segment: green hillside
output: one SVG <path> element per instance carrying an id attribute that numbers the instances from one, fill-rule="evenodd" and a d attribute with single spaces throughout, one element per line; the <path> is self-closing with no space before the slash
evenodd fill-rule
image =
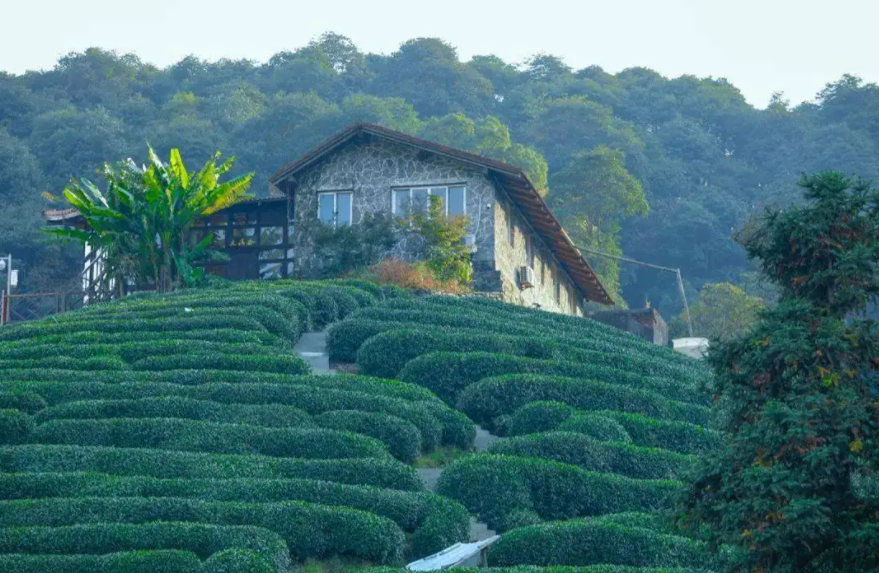
<path id="1" fill-rule="evenodd" d="M 469 538 L 471 515 L 504 535 L 488 555 L 496 566 L 562 566 L 557 572 L 712 571 L 715 560 L 700 543 L 672 534 L 660 517 L 685 473 L 722 438 L 710 427 L 709 374 L 704 365 L 594 321 L 516 307 L 486 299 L 420 296 L 363 281 L 287 281 L 240 283 L 166 295 L 139 295 L 0 330 L 0 572 L 285 572 L 310 560 L 338 559 L 345 566 L 399 566 Z M 292 347 L 302 333 L 327 328 L 329 357 L 336 362 L 356 362 L 358 374 L 314 375 Z M 413 465 L 441 448 L 456 460 L 443 470 L 435 493 L 427 491 Z M 478 425 L 500 437 L 483 451 L 472 452 Z"/>

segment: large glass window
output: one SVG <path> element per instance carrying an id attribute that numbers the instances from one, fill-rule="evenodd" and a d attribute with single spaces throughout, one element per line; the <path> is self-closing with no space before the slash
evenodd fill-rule
<path id="1" fill-rule="evenodd" d="M 345 225 L 343 226 L 351 225 L 353 216 L 352 209 L 352 192 L 329 192 L 318 194 L 319 203 L 318 210 L 318 216 L 320 221 L 326 224 L 336 226 Z"/>
<path id="2" fill-rule="evenodd" d="M 415 187 L 394 189 L 392 193 L 392 213 L 401 216 L 407 216 L 415 212 L 427 212 L 431 197 L 439 197 L 443 206 L 443 213 L 448 216 L 457 216 L 466 214 L 466 191 L 464 186 L 438 186 L 434 187 L 425 186 L 421 187 Z"/>

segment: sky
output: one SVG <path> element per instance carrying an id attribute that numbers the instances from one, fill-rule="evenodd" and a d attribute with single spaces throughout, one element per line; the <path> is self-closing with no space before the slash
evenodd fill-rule
<path id="1" fill-rule="evenodd" d="M 537 52 L 561 56 L 574 69 L 596 64 L 613 73 L 632 66 L 647 66 L 671 78 L 684 74 L 729 79 L 756 107 L 764 107 L 774 92 L 782 91 L 793 104 L 811 100 L 828 83 L 849 72 L 871 82 L 879 81 L 879 61 L 876 57 L 875 21 L 879 20 L 879 1 L 873 0 L 472 0 L 410 1 L 390 0 L 148 0 L 0 0 L 0 70 L 13 73 L 52 68 L 60 56 L 94 46 L 138 55 L 142 60 L 164 68 L 190 54 L 207 60 L 248 58 L 262 63 L 275 53 L 303 46 L 327 30 L 349 36 L 363 52 L 391 54 L 404 41 L 418 37 L 440 37 L 454 45 L 464 61 L 475 55 L 495 54 L 512 63 L 520 63 Z"/>

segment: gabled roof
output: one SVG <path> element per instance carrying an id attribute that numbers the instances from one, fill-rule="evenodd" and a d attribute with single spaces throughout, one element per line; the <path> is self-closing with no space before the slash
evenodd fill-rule
<path id="1" fill-rule="evenodd" d="M 428 152 L 481 169 L 487 170 L 503 188 L 541 238 L 545 241 L 571 278 L 577 288 L 588 300 L 608 305 L 613 305 L 611 298 L 591 267 L 574 244 L 523 169 L 506 163 L 425 140 L 373 124 L 357 123 L 332 136 L 296 160 L 282 168 L 269 179 L 272 184 L 276 184 L 293 176 L 322 159 L 346 144 L 363 135 L 368 135 Z"/>

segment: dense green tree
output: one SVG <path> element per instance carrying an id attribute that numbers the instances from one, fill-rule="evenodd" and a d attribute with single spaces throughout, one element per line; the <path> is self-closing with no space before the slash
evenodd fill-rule
<path id="1" fill-rule="evenodd" d="M 762 298 L 747 294 L 742 288 L 730 283 L 707 283 L 699 290 L 699 299 L 689 307 L 689 316 L 696 336 L 717 340 L 739 336 L 754 324 L 758 317 L 758 313 L 764 306 Z M 675 320 L 672 326 L 682 337 L 686 332 L 686 316 L 683 312 Z"/>
<path id="2" fill-rule="evenodd" d="M 803 178 L 804 206 L 770 211 L 744 241 L 749 256 L 758 260 L 764 276 L 779 286 L 779 305 L 762 312 L 756 327 L 731 340 L 713 345 L 709 358 L 717 371 L 715 391 L 724 410 L 723 424 L 729 438 L 725 447 L 709 456 L 681 503 L 679 522 L 692 533 L 705 535 L 712 543 L 734 546 L 728 569 L 735 572 L 787 573 L 875 571 L 879 566 L 879 501 L 875 494 L 879 456 L 877 427 L 876 374 L 879 368 L 879 323 L 860 316 L 879 293 L 879 193 L 869 185 L 833 171 Z"/>

